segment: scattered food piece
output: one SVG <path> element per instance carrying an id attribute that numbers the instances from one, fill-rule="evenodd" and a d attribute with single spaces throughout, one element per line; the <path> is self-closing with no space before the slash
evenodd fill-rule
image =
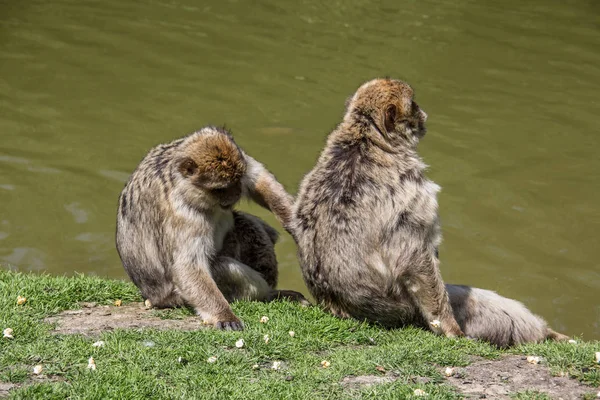
<path id="1" fill-rule="evenodd" d="M 527 362 L 533 364 L 539 364 L 540 362 L 540 357 L 536 356 L 527 356 Z"/>
<path id="2" fill-rule="evenodd" d="M 289 335 L 292 337 L 296 336 L 295 335 L 295 332 L 293 331 L 289 331 Z"/>
<path id="3" fill-rule="evenodd" d="M 180 356 L 180 357 L 177 358 L 178 363 L 183 364 L 181 365 L 186 365 L 188 364 L 188 360 Z"/>
<path id="4" fill-rule="evenodd" d="M 245 343 L 243 339 L 239 339 L 239 340 L 235 342 L 235 346 L 238 348 L 243 348 Z"/>
<path id="5" fill-rule="evenodd" d="M 104 341 L 98 341 L 94 343 L 91 345 L 94 347 L 102 347 L 106 344 L 105 343 Z"/>
<path id="6" fill-rule="evenodd" d="M 279 370 L 281 367 L 281 361 L 274 361 L 271 367 L 271 369 L 275 370 Z"/>
<path id="7" fill-rule="evenodd" d="M 287 376 L 286 375 L 285 380 L 289 382 L 289 381 L 293 381 L 294 377 L 290 375 L 291 376 Z"/>
<path id="8" fill-rule="evenodd" d="M 259 365 L 257 364 L 253 364 L 251 368 L 254 370 L 258 369 L 259 367 Z"/>
<path id="9" fill-rule="evenodd" d="M 155 345 L 155 343 L 153 341 L 147 340 L 142 343 L 145 347 L 154 347 Z"/>
<path id="10" fill-rule="evenodd" d="M 381 366 L 376 366 L 376 370 L 382 373 L 385 373 L 385 368 Z"/>
<path id="11" fill-rule="evenodd" d="M 42 365 L 36 365 L 35 367 L 34 365 L 33 372 L 34 374 L 38 375 L 42 373 L 43 369 Z"/>
<path id="12" fill-rule="evenodd" d="M 437 328 L 441 327 L 441 323 L 440 321 L 436 319 L 436 320 L 431 321 L 430 323 L 432 327 Z"/>
<path id="13" fill-rule="evenodd" d="M 577 344 L 577 341 L 572 339 L 571 338 L 568 342 L 572 344 Z"/>
<path id="14" fill-rule="evenodd" d="M 27 299 L 26 297 L 22 296 L 19 295 L 17 298 L 17 305 L 22 305 L 26 303 Z"/>
<path id="15" fill-rule="evenodd" d="M 324 359 L 321 363 L 321 365 L 323 368 L 327 368 L 331 365 L 329 361 L 325 360 Z"/>
<path id="16" fill-rule="evenodd" d="M 4 338 L 13 339 L 13 329 L 11 328 L 7 328 L 3 330 L 3 336 Z"/>
<path id="17" fill-rule="evenodd" d="M 206 320 L 202 320 L 202 325 L 210 325 L 210 322 Z"/>
<path id="18" fill-rule="evenodd" d="M 444 372 L 447 377 L 448 375 L 448 377 L 453 375 L 454 373 L 454 369 L 450 367 L 447 367 Z"/>
<path id="19" fill-rule="evenodd" d="M 595 354 L 596 362 L 600 364 L 600 352 L 596 352 Z"/>
<path id="20" fill-rule="evenodd" d="M 122 300 L 118 299 L 119 300 L 115 300 L 114 305 L 118 307 L 120 307 L 122 304 Z"/>
<path id="21" fill-rule="evenodd" d="M 418 397 L 427 396 L 427 394 L 424 390 L 420 389 L 415 389 L 413 393 L 414 393 L 415 396 L 420 396 Z"/>
<path id="22" fill-rule="evenodd" d="M 152 308 L 152 304 L 151 303 L 147 298 L 144 302 L 145 307 L 148 309 Z"/>
<path id="23" fill-rule="evenodd" d="M 93 371 L 96 370 L 96 366 L 95 361 L 93 357 L 90 357 L 88 361 L 88 365 L 87 368 Z"/>
<path id="24" fill-rule="evenodd" d="M 266 316 L 262 316 L 260 319 L 260 323 L 267 323 L 269 320 L 270 319 Z"/>
<path id="25" fill-rule="evenodd" d="M 265 344 L 268 344 L 270 340 L 269 335 L 264 335 L 264 339 L 263 337 Z"/>
<path id="26" fill-rule="evenodd" d="M 217 361 L 217 357 L 216 356 L 212 356 L 208 358 L 207 361 L 209 363 L 215 363 Z"/>

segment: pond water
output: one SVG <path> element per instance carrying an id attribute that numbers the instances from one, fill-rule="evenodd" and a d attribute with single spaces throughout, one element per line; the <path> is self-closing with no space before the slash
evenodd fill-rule
<path id="1" fill-rule="evenodd" d="M 118 194 L 129 175 L 151 146 L 181 136 L 208 124 L 227 124 L 243 149 L 266 164 L 289 190 L 295 193 L 302 176 L 313 166 L 328 133 L 341 118 L 345 100 L 365 80 L 386 75 L 408 81 L 415 89 L 419 103 L 429 115 L 428 132 L 419 150 L 430 167 L 429 176 L 444 188 L 439 197 L 444 238 L 440 253 L 445 280 L 491 289 L 523 302 L 561 332 L 600 340 L 600 97 L 600 2 L 589 0 L 553 1 L 544 0 L 491 2 L 422 0 L 373 2 L 361 0 L 237 1 L 52 1 L 31 0 L 26 2 L 0 2 L 0 263 L 18 270 L 66 274 L 77 272 L 115 278 L 126 278 L 113 244 Z M 291 238 L 285 234 L 277 248 L 281 271 L 280 287 L 305 291 Z M 242 205 L 281 229 L 273 216 L 254 205 Z"/>

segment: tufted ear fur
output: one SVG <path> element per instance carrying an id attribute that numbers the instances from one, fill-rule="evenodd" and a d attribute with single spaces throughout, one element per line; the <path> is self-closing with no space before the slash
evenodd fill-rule
<path id="1" fill-rule="evenodd" d="M 385 108 L 383 114 L 383 126 L 387 134 L 395 130 L 395 126 L 397 111 L 396 105 L 392 104 L 388 104 Z"/>
<path id="2" fill-rule="evenodd" d="M 186 156 L 180 163 L 178 168 L 181 174 L 185 177 L 191 176 L 192 175 L 196 172 L 198 167 L 196 163 L 190 158 Z"/>

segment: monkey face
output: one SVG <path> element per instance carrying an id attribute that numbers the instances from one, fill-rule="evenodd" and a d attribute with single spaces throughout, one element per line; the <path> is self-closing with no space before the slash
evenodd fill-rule
<path id="1" fill-rule="evenodd" d="M 241 179 L 246 172 L 247 166 L 244 156 L 231 137 L 220 132 L 211 130 L 204 135 L 199 137 L 197 142 L 191 143 L 186 150 L 185 155 L 179 160 L 178 169 L 182 176 L 197 189 L 202 191 L 214 204 L 226 208 L 230 208 L 241 198 L 242 190 Z"/>
<path id="2" fill-rule="evenodd" d="M 209 194 L 216 200 L 221 207 L 226 209 L 231 208 L 235 204 L 241 199 L 242 191 L 242 186 L 240 180 L 225 187 L 220 188 L 216 188 L 208 190 Z"/>
<path id="3" fill-rule="evenodd" d="M 401 136 L 406 140 L 412 142 L 414 138 L 419 139 L 425 135 L 426 131 L 425 123 L 428 116 L 411 97 L 409 107 L 405 107 L 405 110 L 401 109 L 397 104 L 389 104 L 386 108 L 384 115 L 384 124 L 388 133 L 394 132 Z"/>
<path id="4" fill-rule="evenodd" d="M 205 193 L 207 197 L 213 200 L 211 203 L 220 205 L 223 208 L 230 208 L 241 199 L 242 192 L 242 187 L 241 178 L 235 174 L 225 174 L 219 173 L 219 170 L 211 168 L 201 168 L 195 161 L 190 158 L 185 158 L 180 164 L 179 169 L 183 177 L 197 189 Z"/>

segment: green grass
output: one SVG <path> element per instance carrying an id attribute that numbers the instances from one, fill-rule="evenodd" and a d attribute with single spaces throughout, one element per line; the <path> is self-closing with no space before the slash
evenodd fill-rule
<path id="1" fill-rule="evenodd" d="M 0 339 L 0 382 L 27 383 L 24 387 L 10 391 L 10 397 L 17 399 L 92 399 L 101 398 L 138 399 L 161 398 L 169 399 L 220 398 L 246 399 L 323 399 L 358 398 L 394 399 L 411 397 L 416 387 L 425 390 L 430 398 L 451 399 L 460 397 L 444 381 L 439 367 L 467 365 L 472 354 L 492 359 L 504 353 L 484 343 L 443 338 L 418 329 L 387 330 L 352 320 L 335 319 L 316 307 L 305 308 L 285 302 L 261 303 L 240 302 L 233 304 L 234 312 L 245 322 L 246 330 L 242 332 L 225 332 L 208 329 L 193 331 L 118 330 L 103 333 L 98 339 L 75 335 L 50 335 L 51 325 L 42 322 L 43 318 L 66 309 L 79 308 L 79 302 L 89 301 L 111 305 L 116 298 L 125 302 L 142 300 L 131 283 L 78 275 L 71 278 L 16 273 L 0 270 L 0 329 L 11 327 L 14 331 L 14 340 Z M 600 342 L 574 344 L 550 343 L 517 347 L 512 353 L 542 355 L 556 371 L 567 371 L 581 380 L 596 386 L 600 385 L 600 370 L 593 360 L 594 351 L 600 351 Z M 376 366 L 400 377 L 397 381 L 359 389 L 346 389 L 339 383 L 347 375 L 381 375 Z M 35 364 L 42 364 L 46 375 L 59 381 L 35 383 L 31 371 Z M 186 318 L 192 314 L 187 310 L 152 311 L 162 318 Z M 87 368 L 88 358 L 93 356 L 98 370 L 92 371 Z M 15 301 L 18 295 L 27 296 L 27 302 L 19 307 Z M 234 344 L 240 337 L 246 341 L 243 349 L 237 349 Z M 415 383 L 414 377 L 429 377 L 428 384 Z M 105 340 L 104 348 L 91 347 L 95 340 Z M 282 361 L 281 370 L 270 369 L 274 361 Z M 541 398 L 526 392 L 515 398 Z M 262 314 L 271 318 L 267 324 L 258 323 Z M 330 368 L 321 368 L 321 360 L 330 360 Z M 206 362 L 211 355 L 218 357 L 215 363 Z M 266 333 L 271 338 L 267 345 L 263 338 Z M 290 329 L 296 333 L 293 338 L 289 334 Z M 178 357 L 188 361 L 180 364 Z"/>

